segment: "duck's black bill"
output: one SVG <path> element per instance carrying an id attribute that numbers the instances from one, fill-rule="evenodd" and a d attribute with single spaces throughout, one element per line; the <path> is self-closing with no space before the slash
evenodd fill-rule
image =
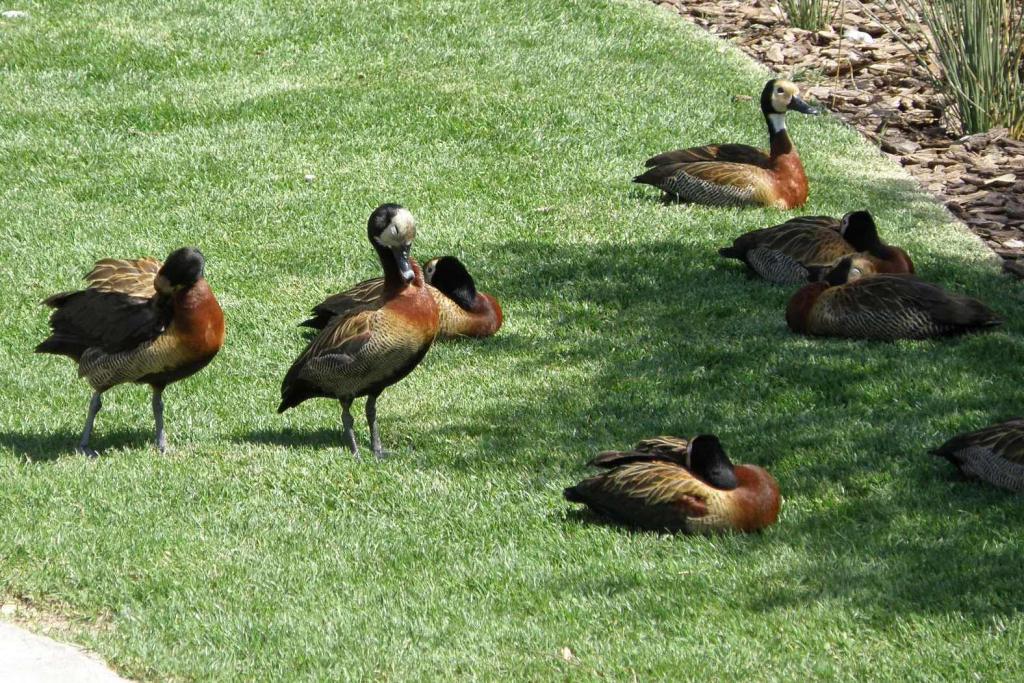
<path id="1" fill-rule="evenodd" d="M 400 275 L 405 283 L 410 283 L 416 278 L 409 259 L 410 249 L 410 245 L 402 245 L 404 246 L 391 248 Z"/>
<path id="2" fill-rule="evenodd" d="M 788 106 L 788 109 L 796 111 L 800 113 L 811 115 L 815 115 L 820 114 L 818 110 L 812 107 L 798 96 L 793 96 Z"/>

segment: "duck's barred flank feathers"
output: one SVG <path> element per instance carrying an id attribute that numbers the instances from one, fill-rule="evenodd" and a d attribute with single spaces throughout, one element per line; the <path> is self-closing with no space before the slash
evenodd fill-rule
<path id="1" fill-rule="evenodd" d="M 824 289 L 802 313 L 802 320 L 793 315 L 794 303 L 805 297 L 809 289 L 824 282 L 806 286 L 795 294 L 786 314 L 792 330 L 809 334 L 890 341 L 898 339 L 918 339 L 959 334 L 1000 325 L 1003 321 L 984 304 L 970 297 L 948 293 L 940 287 L 908 275 L 873 275 L 845 284 Z"/>
<path id="2" fill-rule="evenodd" d="M 634 178 L 634 182 L 652 185 L 676 197 L 681 201 L 711 206 L 730 207 L 754 206 L 758 204 L 755 198 L 756 187 L 750 183 L 738 186 L 717 183 L 706 180 L 691 174 L 686 168 L 694 165 L 678 165 L 680 166 L 657 167 Z"/>
<path id="3" fill-rule="evenodd" d="M 932 454 L 946 459 L 958 468 L 964 476 L 982 481 L 1005 490 L 1024 493 L 1024 418 L 1016 418 L 972 432 L 955 436 L 937 449 L 933 450 Z"/>
<path id="4" fill-rule="evenodd" d="M 780 284 L 800 284 L 808 281 L 810 273 L 809 269 L 803 266 L 801 262 L 781 251 L 767 248 L 755 248 L 746 253 L 746 261 L 753 270 L 764 279 L 770 282 Z"/>

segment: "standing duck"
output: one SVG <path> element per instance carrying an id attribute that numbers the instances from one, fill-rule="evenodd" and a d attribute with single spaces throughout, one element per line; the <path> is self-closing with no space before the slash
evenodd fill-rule
<path id="1" fill-rule="evenodd" d="M 429 260 L 424 267 L 424 279 L 440 310 L 440 338 L 469 337 L 487 337 L 496 333 L 503 323 L 503 313 L 499 301 L 490 294 L 478 292 L 472 277 L 460 260 L 453 256 L 446 256 Z M 374 278 L 360 283 L 345 292 L 333 295 L 314 308 L 312 317 L 300 324 L 321 330 L 337 312 L 345 309 L 353 298 L 357 297 L 364 302 L 382 296 L 385 290 L 383 278 Z"/>
<path id="2" fill-rule="evenodd" d="M 826 216 L 808 216 L 793 218 L 782 224 L 746 233 L 735 239 L 731 247 L 719 249 L 720 256 L 741 260 L 755 273 L 764 279 L 777 284 L 800 284 L 812 279 L 817 280 L 842 257 L 859 252 L 871 262 L 871 272 L 888 273 L 914 273 L 914 268 L 909 256 L 902 248 L 887 245 L 882 242 L 871 214 L 866 211 L 849 212 L 839 220 Z"/>
<path id="3" fill-rule="evenodd" d="M 969 433 L 957 435 L 930 453 L 947 459 L 967 478 L 980 480 L 997 487 L 1017 493 L 1024 492 L 1024 418 L 1016 418 Z"/>
<path id="4" fill-rule="evenodd" d="M 710 145 L 677 150 L 652 157 L 644 163 L 650 169 L 634 178 L 634 182 L 652 185 L 684 202 L 718 206 L 763 206 L 791 210 L 804 204 L 808 195 L 808 183 L 801 160 L 787 133 L 785 120 L 786 112 L 790 110 L 813 115 L 819 113 L 798 96 L 798 87 L 788 80 L 774 79 L 767 82 L 761 94 L 760 105 L 768 126 L 770 147 L 769 153 L 744 144 Z"/>
<path id="5" fill-rule="evenodd" d="M 35 352 L 64 355 L 77 362 L 80 376 L 86 379 L 94 390 L 78 451 L 90 457 L 98 455 L 89 445 L 95 419 L 102 405 L 102 394 L 116 385 L 131 382 L 150 385 L 153 391 L 152 406 L 155 422 L 155 444 L 162 453 L 168 445 L 164 429 L 162 393 L 168 384 L 190 376 L 205 367 L 219 351 L 223 343 L 225 330 L 222 310 L 204 277 L 204 257 L 197 248 L 181 248 L 171 253 L 164 264 L 153 258 L 134 260 L 103 259 L 86 276 L 88 286 L 85 290 L 61 293 L 49 297 L 43 303 L 55 309 L 50 318 L 51 335 L 35 348 Z"/>
<path id="6" fill-rule="evenodd" d="M 607 470 L 564 490 L 564 497 L 571 502 L 582 503 L 595 512 L 623 524 L 644 529 L 698 533 L 759 530 L 776 523 L 781 500 L 777 482 L 765 469 L 751 465 L 732 465 L 716 435 L 700 435 L 688 441 L 674 437 L 660 437 L 639 442 L 632 451 L 601 453 L 589 464 Z"/>
<path id="7" fill-rule="evenodd" d="M 384 273 L 383 292 L 367 293 L 363 283 L 337 297 L 332 314 L 286 374 L 282 386 L 279 413 L 315 397 L 337 398 L 343 408 L 344 444 L 357 456 L 358 452 L 350 409 L 355 398 L 367 396 L 366 417 L 370 428 L 372 452 L 379 458 L 384 457 L 376 420 L 376 401 L 381 392 L 410 373 L 426 354 L 439 331 L 439 313 L 437 304 L 427 289 L 419 265 L 408 256 L 416 231 L 412 214 L 399 204 L 384 204 L 376 209 L 369 218 L 367 232 L 370 243 L 377 252 Z"/>
<path id="8" fill-rule="evenodd" d="M 947 292 L 941 287 L 907 274 L 883 274 L 864 276 L 863 269 L 871 265 L 860 256 L 846 256 L 826 276 L 824 281 L 811 283 L 798 290 L 787 305 L 786 318 L 789 328 L 794 332 L 804 334 L 890 341 L 898 339 L 919 339 L 960 334 L 1000 325 L 1003 321 L 983 303 L 971 297 Z"/>

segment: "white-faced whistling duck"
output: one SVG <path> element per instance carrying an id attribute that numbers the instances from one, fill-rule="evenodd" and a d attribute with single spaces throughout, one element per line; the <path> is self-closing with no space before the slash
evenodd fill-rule
<path id="1" fill-rule="evenodd" d="M 409 255 L 416 232 L 413 216 L 407 209 L 395 204 L 384 204 L 372 212 L 368 222 L 368 239 L 377 253 L 384 273 L 383 294 L 367 295 L 359 286 L 339 296 L 344 300 L 288 371 L 282 385 L 282 399 L 277 412 L 282 412 L 311 398 L 320 397 L 337 398 L 343 408 L 344 443 L 354 454 L 358 454 L 350 407 L 355 398 L 367 396 L 366 417 L 370 428 L 372 450 L 377 457 L 384 457 L 376 420 L 376 398 L 387 387 L 399 381 L 415 368 L 428 351 L 439 331 L 438 305 L 428 291 L 419 266 Z"/>
<path id="2" fill-rule="evenodd" d="M 477 291 L 472 277 L 462 263 L 455 256 L 446 256 L 429 260 L 423 268 L 424 278 L 439 307 L 440 315 L 440 338 L 469 337 L 487 337 L 496 333 L 503 323 L 503 311 L 497 299 L 492 295 Z M 358 296 L 364 302 L 384 295 L 384 278 L 374 278 L 360 283 L 345 292 L 333 295 L 314 308 L 312 317 L 300 324 L 315 329 L 322 329 L 333 316 L 347 307 L 354 296 Z"/>
<path id="3" fill-rule="evenodd" d="M 596 513 L 622 524 L 643 529 L 695 533 L 759 530 L 776 523 L 781 501 L 778 484 L 765 469 L 751 465 L 733 465 L 715 435 L 700 435 L 689 441 L 673 437 L 661 437 L 639 442 L 632 451 L 601 453 L 589 465 L 607 470 L 564 490 L 567 501 L 582 503 Z"/>
<path id="4" fill-rule="evenodd" d="M 798 284 L 820 279 L 844 256 L 859 253 L 871 262 L 873 273 L 914 273 L 914 268 L 908 254 L 901 248 L 888 245 L 881 241 L 872 217 L 868 211 L 849 212 L 839 220 L 826 216 L 808 216 L 793 218 L 779 225 L 748 232 L 735 239 L 731 247 L 719 249 L 720 256 L 741 260 L 755 273 L 767 281 L 779 284 Z"/>
<path id="5" fill-rule="evenodd" d="M 1016 418 L 972 432 L 957 435 L 930 453 L 948 459 L 966 478 L 979 480 L 1000 488 L 1017 493 L 1024 492 L 1024 418 Z"/>
<path id="6" fill-rule="evenodd" d="M 86 278 L 88 286 L 85 290 L 56 294 L 43 302 L 55 309 L 50 318 L 51 335 L 36 348 L 36 352 L 64 355 L 77 362 L 79 374 L 87 380 L 94 390 L 78 450 L 91 457 L 97 456 L 89 442 L 95 419 L 102 405 L 102 393 L 116 385 L 131 382 L 150 385 L 153 391 L 152 404 L 156 430 L 155 443 L 162 453 L 166 448 L 162 393 L 167 385 L 196 373 L 211 361 L 223 344 L 225 330 L 223 313 L 204 276 L 204 257 L 198 249 L 182 248 L 171 253 L 164 264 L 155 259 L 124 260 L 106 259 L 97 262 Z"/>
<path id="7" fill-rule="evenodd" d="M 768 125 L 770 146 L 768 153 L 748 145 L 738 144 L 710 145 L 677 150 L 652 157 L 644 163 L 650 169 L 634 178 L 634 182 L 652 185 L 684 202 L 717 206 L 763 206 L 784 209 L 796 208 L 804 204 L 808 195 L 808 183 L 801 160 L 786 131 L 785 115 L 790 110 L 812 115 L 818 113 L 799 97 L 797 85 L 785 80 L 773 79 L 766 84 L 761 94 L 760 107 Z"/>
<path id="8" fill-rule="evenodd" d="M 947 292 L 941 287 L 908 274 L 886 274 L 864 275 L 862 270 L 871 268 L 871 262 L 860 256 L 846 256 L 821 281 L 806 285 L 796 292 L 787 306 L 786 318 L 789 328 L 794 332 L 803 334 L 889 341 L 900 339 L 919 339 L 960 334 L 1001 325 L 1002 320 L 983 303 L 971 297 Z"/>

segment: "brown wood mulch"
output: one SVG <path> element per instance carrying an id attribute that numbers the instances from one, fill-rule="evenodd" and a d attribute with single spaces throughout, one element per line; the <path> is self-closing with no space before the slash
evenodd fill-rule
<path id="1" fill-rule="evenodd" d="M 1005 270 L 1024 280 L 1024 142 L 1010 138 L 1004 128 L 962 138 L 947 114 L 943 96 L 935 91 L 930 73 L 901 41 L 891 35 L 876 17 L 894 29 L 897 25 L 884 8 L 871 1 L 845 0 L 843 20 L 837 17 L 826 30 L 811 32 L 789 26 L 775 0 L 651 0 L 656 4 L 666 6 L 717 36 L 730 40 L 752 57 L 801 82 L 805 96 L 821 102 L 906 168 L 919 182 L 1003 258 Z M 871 41 L 848 33 L 850 28 L 870 36 Z M 901 34 L 912 48 L 920 48 L 909 35 Z"/>

